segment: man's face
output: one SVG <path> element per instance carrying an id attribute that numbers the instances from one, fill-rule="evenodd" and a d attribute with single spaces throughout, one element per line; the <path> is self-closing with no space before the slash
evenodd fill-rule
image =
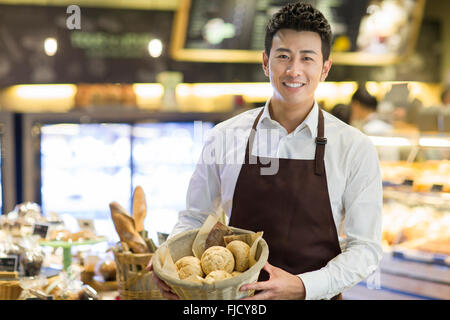
<path id="1" fill-rule="evenodd" d="M 270 58 L 263 52 L 263 66 L 265 74 L 269 77 L 274 91 L 271 102 L 282 106 L 286 108 L 293 108 L 305 105 L 312 106 L 314 99 L 314 93 L 319 83 L 325 80 L 331 67 L 332 61 L 327 59 L 324 64 L 321 48 L 322 45 L 320 36 L 316 32 L 298 31 L 288 29 L 281 29 L 274 36 L 270 53 Z"/>

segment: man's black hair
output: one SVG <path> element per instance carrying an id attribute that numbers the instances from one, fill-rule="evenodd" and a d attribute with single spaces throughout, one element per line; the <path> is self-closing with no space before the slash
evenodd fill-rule
<path id="1" fill-rule="evenodd" d="M 371 110 L 376 111 L 378 103 L 377 99 L 373 96 L 366 90 L 364 86 L 360 86 L 353 95 L 352 97 L 352 101 L 357 101 L 364 107 Z"/>
<path id="2" fill-rule="evenodd" d="M 331 28 L 327 20 L 322 13 L 311 5 L 306 3 L 298 2 L 297 3 L 289 4 L 285 6 L 273 15 L 269 21 L 266 28 L 265 41 L 265 51 L 268 57 L 269 56 L 272 45 L 273 38 L 276 32 L 281 29 L 290 29 L 298 31 L 309 31 L 318 33 L 321 38 L 323 61 L 327 61 L 330 55 L 332 36 Z"/>

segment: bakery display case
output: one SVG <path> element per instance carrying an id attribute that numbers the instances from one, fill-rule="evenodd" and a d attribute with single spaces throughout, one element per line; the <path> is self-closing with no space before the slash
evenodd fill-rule
<path id="1" fill-rule="evenodd" d="M 383 180 L 383 243 L 386 249 L 395 251 L 414 250 L 435 255 L 434 263 L 450 265 L 450 135 L 438 135 L 434 136 L 421 134 L 412 139 L 411 137 L 395 138 L 397 142 L 401 142 L 402 147 L 389 146 L 392 150 L 397 151 L 399 161 L 380 161 Z M 379 142 L 377 146 L 379 153 L 385 151 Z"/>
<path id="2" fill-rule="evenodd" d="M 214 124 L 228 117 L 227 113 L 185 113 L 177 112 L 111 111 L 107 113 L 100 110 L 98 112 L 86 111 L 76 111 L 65 113 L 56 113 L 24 114 L 21 122 L 23 135 L 22 143 L 23 157 L 23 198 L 40 204 L 45 215 L 53 212 L 76 219 L 93 219 L 97 232 L 112 240 L 118 240 L 111 221 L 108 204 L 112 201 L 117 201 L 129 211 L 131 205 L 132 191 L 140 184 L 148 194 L 150 222 L 149 235 L 157 243 L 157 233 L 170 233 L 176 221 L 178 212 L 184 208 L 187 187 L 201 151 L 205 136 Z"/>
<path id="3" fill-rule="evenodd" d="M 380 163 L 383 181 L 383 219 L 382 228 L 383 256 L 376 279 L 376 290 L 370 290 L 367 281 L 351 292 L 374 299 L 450 299 L 450 153 L 450 135 L 443 134 L 413 133 L 415 134 L 400 134 L 389 137 L 371 137 L 380 155 L 395 154 L 397 161 L 384 161 L 380 158 Z"/>

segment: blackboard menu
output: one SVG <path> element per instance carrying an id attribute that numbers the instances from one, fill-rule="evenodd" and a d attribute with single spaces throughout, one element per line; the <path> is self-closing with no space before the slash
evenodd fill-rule
<path id="1" fill-rule="evenodd" d="M 286 4 L 298 2 L 294 0 L 181 0 L 175 23 L 175 30 L 172 40 L 172 54 L 175 59 L 189 61 L 219 61 L 250 62 L 253 58 L 255 63 L 261 61 L 261 51 L 264 47 L 265 28 L 271 16 Z M 417 36 L 418 32 L 417 24 L 421 18 L 421 10 L 423 11 L 424 0 L 401 0 L 397 1 L 373 0 L 304 0 L 322 12 L 330 24 L 333 34 L 333 43 L 332 52 L 347 53 L 357 53 L 361 52 L 380 55 L 391 54 L 395 55 L 403 54 L 409 43 L 415 43 L 410 37 Z"/>
<path id="2" fill-rule="evenodd" d="M 225 1 L 219 0 L 191 0 L 185 47 L 195 49 L 217 48 L 224 49 L 259 50 L 264 49 L 265 28 L 268 21 L 273 14 L 285 5 L 297 1 L 287 0 L 229 0 Z M 348 34 L 351 40 L 353 51 L 356 47 L 356 39 L 360 21 L 366 9 L 368 0 L 311 0 L 306 2 L 312 4 L 323 13 L 333 28 L 334 38 L 343 34 Z"/>
<path id="3" fill-rule="evenodd" d="M 0 5 L 0 87 L 23 83 L 116 83 L 154 82 L 157 73 L 166 69 L 165 63 L 169 55 L 166 53 L 169 46 L 174 11 L 97 8 L 80 6 L 80 28 L 71 28 L 71 12 L 67 13 L 67 6 L 34 6 Z M 155 38 L 160 39 L 164 49 L 162 55 L 158 58 L 151 57 L 148 48 L 149 42 Z M 49 38 L 57 40 L 57 52 L 52 56 L 46 55 L 44 41 Z"/>

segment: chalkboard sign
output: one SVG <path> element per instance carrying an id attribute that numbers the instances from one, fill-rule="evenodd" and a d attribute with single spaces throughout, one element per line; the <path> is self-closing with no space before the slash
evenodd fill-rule
<path id="1" fill-rule="evenodd" d="M 155 82 L 156 74 L 166 69 L 168 53 L 164 50 L 159 58 L 153 58 L 149 53 L 149 42 L 156 38 L 161 40 L 164 49 L 169 46 L 173 15 L 173 11 L 117 9 L 85 7 L 81 6 L 80 21 L 80 29 L 70 29 L 67 25 L 70 16 L 67 12 L 67 6 L 24 6 L 0 4 L 0 87 L 25 83 L 29 84 L 40 83 L 124 83 Z M 56 39 L 56 53 L 51 56 L 46 54 L 44 42 L 48 39 Z"/>
<path id="2" fill-rule="evenodd" d="M 181 0 L 175 19 L 171 47 L 172 57 L 177 60 L 219 62 L 262 62 L 261 52 L 264 48 L 265 27 L 271 16 L 283 6 L 296 1 L 286 0 Z M 423 12 L 424 0 L 400 0 L 395 2 L 380 0 L 305 0 L 322 12 L 330 23 L 333 33 L 333 41 L 332 56 L 334 63 L 374 65 L 390 64 L 410 53 L 414 48 Z"/>
<path id="3" fill-rule="evenodd" d="M 9 256 L 1 258 L 0 259 L 0 271 L 12 272 L 17 271 L 18 271 L 19 265 L 18 260 L 19 262 L 18 256 L 16 255 L 9 255 Z"/>

